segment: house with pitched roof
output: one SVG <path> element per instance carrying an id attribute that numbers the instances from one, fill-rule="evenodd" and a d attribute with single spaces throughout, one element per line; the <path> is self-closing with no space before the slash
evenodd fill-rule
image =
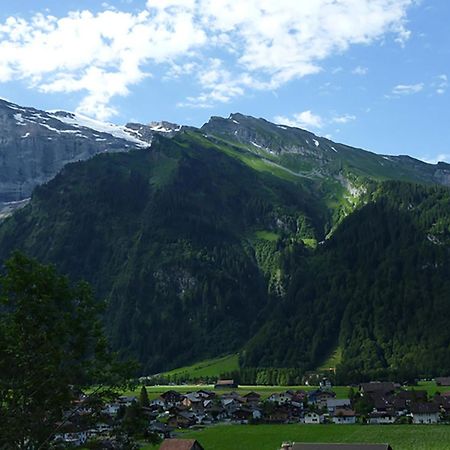
<path id="1" fill-rule="evenodd" d="M 283 443 L 280 450 L 393 450 L 389 444 L 337 444 L 315 443 Z"/>
<path id="2" fill-rule="evenodd" d="M 159 450 L 204 450 L 204 448 L 199 444 L 197 440 L 181 439 L 165 439 L 161 445 Z"/>

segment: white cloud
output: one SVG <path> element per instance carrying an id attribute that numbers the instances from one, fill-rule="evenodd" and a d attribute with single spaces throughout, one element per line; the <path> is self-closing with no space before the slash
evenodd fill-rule
<path id="1" fill-rule="evenodd" d="M 392 90 L 392 94 L 396 96 L 401 96 L 410 95 L 418 93 L 422 91 L 424 87 L 424 83 L 419 83 L 415 84 L 411 84 L 407 85 L 402 84 L 395 86 Z"/>
<path id="2" fill-rule="evenodd" d="M 358 66 L 353 69 L 352 74 L 357 75 L 363 76 L 367 74 L 369 70 L 367 67 L 359 66 Z"/>
<path id="3" fill-rule="evenodd" d="M 116 109 L 110 104 L 113 97 L 127 95 L 133 85 L 142 82 L 160 63 L 168 66 L 167 76 L 194 76 L 201 88 L 200 94 L 194 97 L 199 101 L 187 103 L 203 106 L 208 103 L 226 102 L 250 89 L 275 89 L 291 80 L 322 71 L 321 62 L 329 57 L 343 52 L 353 45 L 373 43 L 392 33 L 402 44 L 409 36 L 405 27 L 407 10 L 416 0 L 247 0 L 243 3 L 232 0 L 148 0 L 146 8 L 134 13 L 125 12 L 105 6 L 106 10 L 96 14 L 86 10 L 69 13 L 62 17 L 37 14 L 27 20 L 11 17 L 0 23 L 0 82 L 21 79 L 31 87 L 49 93 L 82 92 L 84 97 L 79 106 L 80 111 L 103 118 L 113 115 Z M 220 73 L 211 65 L 211 60 L 220 60 Z"/>
<path id="4" fill-rule="evenodd" d="M 350 122 L 356 120 L 356 116 L 348 114 L 345 114 L 345 115 L 334 117 L 331 121 L 334 123 L 345 124 Z"/>
<path id="5" fill-rule="evenodd" d="M 430 164 L 436 164 L 439 162 L 446 162 L 450 163 L 450 154 L 448 153 L 441 153 L 434 156 L 428 156 L 420 157 L 419 159 Z"/>
<path id="6" fill-rule="evenodd" d="M 442 95 L 447 91 L 448 85 L 448 78 L 446 74 L 442 74 L 435 78 L 437 80 L 432 83 L 432 87 L 436 90 L 435 91 L 438 95 Z"/>
<path id="7" fill-rule="evenodd" d="M 292 115 L 292 119 L 284 116 L 276 116 L 274 119 L 275 123 L 286 125 L 291 127 L 304 128 L 308 129 L 311 128 L 320 129 L 323 125 L 323 121 L 322 117 L 318 115 L 313 113 L 309 110 L 298 113 Z"/>
<path id="8" fill-rule="evenodd" d="M 273 118 L 274 122 L 280 124 L 299 128 L 314 129 L 318 130 L 332 124 L 346 124 L 357 119 L 356 115 L 347 114 L 326 118 L 314 113 L 310 109 L 302 112 L 294 114 L 290 117 L 280 115 Z"/>

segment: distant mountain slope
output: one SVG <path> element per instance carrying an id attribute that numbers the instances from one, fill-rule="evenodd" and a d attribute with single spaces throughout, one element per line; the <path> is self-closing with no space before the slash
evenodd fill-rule
<path id="1" fill-rule="evenodd" d="M 98 295 L 109 300 L 107 323 L 113 346 L 138 356 L 148 373 L 189 363 L 194 358 L 210 357 L 239 349 L 256 329 L 259 313 L 268 300 L 267 278 L 276 261 L 271 262 L 272 242 L 266 243 L 266 236 L 284 236 L 296 239 L 322 240 L 325 209 L 318 197 L 300 186 L 267 174 L 256 172 L 218 149 L 201 147 L 193 136 L 181 135 L 172 141 L 161 137 L 154 140 L 152 149 L 98 156 L 84 163 L 70 164 L 51 182 L 35 190 L 31 204 L 4 222 L 0 230 L 0 251 L 2 260 L 13 249 L 18 247 L 44 261 L 51 261 L 74 279 L 85 278 L 93 284 Z M 266 275 L 257 262 L 261 259 L 265 260 Z"/>
<path id="2" fill-rule="evenodd" d="M 337 143 L 304 130 L 271 123 L 263 119 L 258 119 L 240 114 L 233 114 L 228 118 L 213 117 L 200 129 L 208 135 L 246 146 L 250 150 L 264 158 L 274 161 L 301 174 L 319 177 L 338 177 L 344 173 L 380 180 L 394 179 L 413 182 L 442 184 L 450 186 L 450 164 L 442 163 L 431 165 L 407 156 L 385 156 Z"/>
<path id="3" fill-rule="evenodd" d="M 120 127 L 62 112 L 46 113 L 1 103 L 5 126 L 3 202 L 22 197 L 36 184 L 52 179 L 34 189 L 30 203 L 0 225 L 0 261 L 17 247 L 45 262 L 53 262 L 73 279 L 86 278 L 94 287 L 97 295 L 108 300 L 105 322 L 113 348 L 139 359 L 145 373 L 160 372 L 200 360 L 240 351 L 242 364 L 249 372 L 258 367 L 294 367 L 302 371 L 316 368 L 337 347 L 343 350 L 338 375 L 348 381 L 358 378 L 408 374 L 429 376 L 450 371 L 450 328 L 446 325 L 450 310 L 450 196 L 448 187 L 437 185 L 448 183 L 448 164 L 429 165 L 408 157 L 386 157 L 338 144 L 303 131 L 236 114 L 227 119 L 213 118 L 201 130 L 166 123 Z"/>
<path id="4" fill-rule="evenodd" d="M 16 105 L 0 99 L 0 216 L 16 206 L 15 202 L 29 198 L 34 187 L 52 179 L 66 163 L 87 159 L 98 153 L 124 151 L 149 146 L 155 134 L 173 137 L 182 130 L 196 130 L 191 127 L 184 127 L 168 122 L 153 122 L 147 125 L 132 123 L 122 126 L 105 123 L 77 114 L 63 111 L 48 112 Z M 345 189 L 354 192 L 354 177 L 367 177 L 378 180 L 399 179 L 406 181 L 450 185 L 450 164 L 430 165 L 406 156 L 383 156 L 333 142 L 304 130 L 273 124 L 263 119 L 258 119 L 240 114 L 232 114 L 228 119 L 213 117 L 200 130 L 212 140 L 239 146 L 257 157 L 260 163 L 289 171 L 294 177 L 323 178 L 338 180 Z"/>

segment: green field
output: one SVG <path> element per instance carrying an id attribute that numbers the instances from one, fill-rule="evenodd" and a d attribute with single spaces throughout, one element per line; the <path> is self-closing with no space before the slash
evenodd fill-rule
<path id="1" fill-rule="evenodd" d="M 163 376 L 188 376 L 192 378 L 213 377 L 225 373 L 231 372 L 239 369 L 238 354 L 234 354 L 218 358 L 207 360 L 188 366 L 172 370 L 168 372 L 161 374 Z"/>
<path id="2" fill-rule="evenodd" d="M 219 425 L 200 430 L 183 433 L 183 438 L 197 439 L 201 443 L 205 450 L 278 450 L 283 441 L 340 443 L 389 443 L 394 450 L 450 450 L 450 426 L 440 425 L 429 426 L 425 425 L 399 425 L 377 426 L 347 425 L 311 425 L 296 424 L 292 425 Z M 146 446 L 145 450 L 156 450 L 158 446 Z"/>
<path id="3" fill-rule="evenodd" d="M 418 390 L 423 390 L 427 391 L 429 397 L 432 397 L 436 392 L 440 392 L 441 393 L 450 391 L 450 387 L 441 386 L 437 386 L 435 382 L 436 381 L 419 381 L 417 385 L 418 386 L 410 386 L 406 387 L 406 389 L 411 390 L 411 389 Z"/>

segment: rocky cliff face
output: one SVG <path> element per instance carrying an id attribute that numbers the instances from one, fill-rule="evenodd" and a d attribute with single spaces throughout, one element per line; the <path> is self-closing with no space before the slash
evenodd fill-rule
<path id="1" fill-rule="evenodd" d="M 87 159 L 98 153 L 105 152 L 127 151 L 135 148 L 149 146 L 152 139 L 143 139 L 136 133 L 123 127 L 104 124 L 73 114 L 64 112 L 50 113 L 30 108 L 26 108 L 4 101 L 0 101 L 0 202 L 4 205 L 11 202 L 17 202 L 30 197 L 32 191 L 35 186 L 46 182 L 54 176 L 66 163 Z"/>

